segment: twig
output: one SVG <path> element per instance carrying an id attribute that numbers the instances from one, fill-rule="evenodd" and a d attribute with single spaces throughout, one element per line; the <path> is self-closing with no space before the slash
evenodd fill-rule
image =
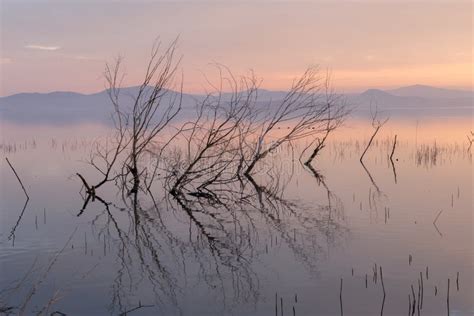
<path id="1" fill-rule="evenodd" d="M 395 135 L 394 140 L 394 141 L 391 154 L 390 156 L 390 160 L 394 161 L 393 160 L 393 156 L 395 151 L 395 149 L 397 142 L 397 135 Z"/>
<path id="2" fill-rule="evenodd" d="M 367 145 L 360 158 L 360 159 L 361 164 L 365 155 L 372 143 L 375 137 L 381 128 L 386 124 L 389 119 L 390 118 L 386 118 L 383 122 L 377 118 L 378 114 L 378 110 L 376 105 L 375 110 L 376 111 L 372 113 L 371 112 L 372 120 L 372 125 L 375 130 L 370 139 Z M 372 108 L 371 111 L 372 112 Z"/>
<path id="3" fill-rule="evenodd" d="M 139 305 L 136 307 L 129 310 L 123 312 L 118 315 L 123 316 L 129 315 L 127 314 L 130 313 L 141 308 L 149 308 L 155 306 L 153 305 L 142 305 L 140 301 L 139 300 Z"/>
<path id="4" fill-rule="evenodd" d="M 442 237 L 443 237 L 442 233 L 439 230 L 436 224 L 437 221 L 439 217 L 443 211 L 442 209 L 437 215 L 434 221 L 433 220 L 433 224 L 435 228 L 440 235 Z"/>
<path id="5" fill-rule="evenodd" d="M 360 161 L 363 165 L 363 159 L 365 155 L 372 143 L 375 137 L 379 130 L 380 130 L 381 126 L 377 126 L 368 143 L 360 158 Z"/>
<path id="6" fill-rule="evenodd" d="M 396 184 L 397 182 L 397 176 L 396 171 L 395 164 L 393 160 L 393 156 L 395 151 L 395 149 L 397 142 L 397 135 L 395 135 L 394 141 L 391 154 L 390 157 L 390 161 L 391 163 L 394 176 L 394 180 Z"/>

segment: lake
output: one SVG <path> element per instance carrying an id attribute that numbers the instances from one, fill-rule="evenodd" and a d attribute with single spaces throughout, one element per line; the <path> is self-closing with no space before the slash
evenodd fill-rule
<path id="1" fill-rule="evenodd" d="M 256 179 L 264 189 L 254 194 L 252 188 L 238 189 L 227 185 L 224 203 L 198 197 L 180 202 L 165 192 L 160 180 L 151 189 L 153 196 L 141 192 L 135 205 L 131 206 L 112 182 L 100 189 L 100 199 L 91 200 L 83 210 L 84 192 L 76 171 L 91 179 L 98 179 L 97 172 L 87 162 L 98 138 L 109 133 L 108 127 L 93 122 L 62 125 L 40 125 L 3 122 L 1 126 L 0 251 L 0 306 L 5 314 L 32 313 L 79 315 L 129 314 L 136 315 L 409 315 L 474 315 L 473 290 L 474 279 L 473 248 L 473 176 L 472 153 L 466 136 L 474 129 L 472 118 L 453 117 L 407 118 L 389 120 L 379 132 L 361 164 L 359 158 L 373 131 L 369 121 L 350 118 L 335 132 L 313 162 L 316 174 L 298 162 L 299 153 L 309 141 L 303 140 L 283 146 L 265 158 L 277 167 L 267 170 L 263 166 Z M 29 195 L 27 204 L 24 192 L 5 158 L 11 162 Z M 389 158 L 396 134 L 397 141 L 392 164 Z"/>

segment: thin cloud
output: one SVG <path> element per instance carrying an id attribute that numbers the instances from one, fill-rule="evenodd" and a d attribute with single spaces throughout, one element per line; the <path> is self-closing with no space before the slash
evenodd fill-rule
<path id="1" fill-rule="evenodd" d="M 55 51 L 60 49 L 62 47 L 58 46 L 53 46 L 35 45 L 26 45 L 25 48 L 30 49 L 40 50 L 47 51 Z"/>

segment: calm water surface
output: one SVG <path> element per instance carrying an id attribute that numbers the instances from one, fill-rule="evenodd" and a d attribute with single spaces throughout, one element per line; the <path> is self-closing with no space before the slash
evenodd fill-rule
<path id="1" fill-rule="evenodd" d="M 304 142 L 285 147 L 268 158 L 279 166 L 277 171 L 260 172 L 258 180 L 269 184 L 268 178 L 279 174 L 283 194 L 277 198 L 264 196 L 263 202 L 254 197 L 229 199 L 226 211 L 214 205 L 204 206 L 194 222 L 180 205 L 166 195 L 158 184 L 154 189 L 155 203 L 148 196 L 139 199 L 140 211 L 137 215 L 124 203 L 114 185 L 101 189 L 100 197 L 113 203 L 107 208 L 99 201 L 92 201 L 78 217 L 84 201 L 80 181 L 75 175 L 78 170 L 91 179 L 97 176 L 86 161 L 96 138 L 107 133 L 106 127 L 90 124 L 67 126 L 37 126 L 2 123 L 0 152 L 13 163 L 31 198 L 26 206 L 23 191 L 5 160 L 0 160 L 0 307 L 12 307 L 12 315 L 24 308 L 25 314 L 59 311 L 69 315 L 96 315 L 129 313 L 135 315 L 275 315 L 276 308 L 279 315 L 341 315 L 341 302 L 344 315 L 407 315 L 413 288 L 418 302 L 420 272 L 423 285 L 421 315 L 448 315 L 447 292 L 450 279 L 449 315 L 473 315 L 473 179 L 472 154 L 468 152 L 466 134 L 474 128 L 471 120 L 449 118 L 399 122 L 392 120 L 385 125 L 365 159 L 365 170 L 359 162 L 359 157 L 371 133 L 370 123 L 351 120 L 333 136 L 313 164 L 324 179 L 323 183 L 298 163 L 298 151 L 304 147 Z M 388 159 L 394 134 L 398 135 L 394 167 Z M 383 271 L 384 298 L 380 267 Z"/>

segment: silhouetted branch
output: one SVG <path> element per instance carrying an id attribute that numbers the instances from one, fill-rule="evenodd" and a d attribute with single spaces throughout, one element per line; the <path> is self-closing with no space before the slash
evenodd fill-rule
<path id="1" fill-rule="evenodd" d="M 14 226 L 12 227 L 8 240 L 10 240 L 15 237 L 14 236 L 16 230 L 20 223 L 25 211 L 29 201 L 29 196 L 22 182 L 15 169 L 8 159 L 9 158 L 5 158 L 8 164 L 14 173 L 24 192 L 26 197 L 25 203 Z"/>
<path id="2" fill-rule="evenodd" d="M 389 119 L 389 118 L 384 119 L 386 120 L 381 121 L 378 117 L 378 109 L 376 105 L 374 110 L 373 112 L 371 107 L 372 122 L 372 126 L 374 129 L 374 131 L 367 145 L 360 158 L 360 162 L 363 164 L 363 159 L 367 151 L 370 147 L 375 137 L 381 128 Z"/>
<path id="3" fill-rule="evenodd" d="M 375 137 L 379 131 L 383 126 L 390 119 L 388 118 L 384 119 L 386 120 L 380 120 L 378 117 L 378 109 L 376 105 L 374 109 L 371 107 L 372 126 L 374 129 L 374 131 L 370 139 L 359 160 L 364 169 L 369 177 L 370 180 L 376 189 L 379 194 L 381 192 L 379 188 L 373 178 L 371 174 L 365 165 L 363 161 L 363 159 L 366 153 L 370 147 Z"/>
<path id="4" fill-rule="evenodd" d="M 397 176 L 396 171 L 395 164 L 393 160 L 393 154 L 394 156 L 395 149 L 397 142 L 397 135 L 395 135 L 393 144 L 392 151 L 390 155 L 390 161 L 391 163 L 394 176 L 394 180 L 396 184 L 397 182 Z"/>
<path id="5" fill-rule="evenodd" d="M 125 316 L 134 311 L 142 308 L 149 308 L 155 306 L 153 305 L 142 305 L 140 301 L 139 303 L 140 304 L 136 307 L 129 310 L 123 312 L 118 315 L 123 316 Z"/>
<path id="6" fill-rule="evenodd" d="M 156 143 L 158 134 L 163 131 L 178 114 L 181 110 L 182 98 L 182 79 L 177 93 L 173 92 L 175 75 L 181 58 L 175 61 L 175 55 L 177 43 L 177 38 L 162 52 L 160 42 L 156 41 L 153 45 L 142 84 L 138 88 L 137 94 L 132 96 L 132 106 L 125 106 L 120 98 L 122 78 L 121 69 L 122 59 L 118 58 L 114 64 L 106 64 L 104 75 L 107 85 L 107 93 L 113 106 L 112 119 L 114 126 L 114 136 L 97 142 L 88 163 L 98 171 L 102 178 L 97 183 L 92 185 L 87 182 L 83 176 L 77 173 L 88 193 L 92 196 L 93 201 L 96 196 L 96 190 L 104 184 L 111 181 L 121 182 L 120 188 L 125 191 L 124 196 L 136 194 L 140 188 L 145 192 L 149 189 L 157 173 L 157 169 L 149 170 L 141 165 L 144 154 L 149 153 Z M 149 179 L 149 183 L 142 184 L 143 179 Z"/>
<path id="7" fill-rule="evenodd" d="M 257 136 L 257 140 L 250 147 L 251 157 L 249 160 L 245 173 L 250 174 L 258 162 L 263 159 L 271 152 L 275 150 L 284 143 L 302 139 L 322 132 L 327 134 L 341 124 L 342 120 L 348 113 L 341 96 L 335 94 L 330 90 L 329 81 L 329 74 L 324 77 L 321 76 L 317 67 L 309 67 L 301 77 L 295 80 L 289 91 L 283 99 L 274 109 L 269 107 L 265 114 L 262 118 L 260 132 Z M 277 126 L 283 124 L 292 124 L 292 127 L 288 127 L 286 132 L 281 135 L 274 136 L 270 146 L 266 147 L 263 146 Z M 319 144 L 322 146 L 324 142 L 320 140 Z M 317 148 L 315 156 L 321 148 Z"/>
<path id="8" fill-rule="evenodd" d="M 436 224 L 438 219 L 443 211 L 444 210 L 440 210 L 440 211 L 435 218 L 433 222 L 433 225 L 440 236 L 443 237 L 443 236 L 439 229 L 438 228 L 437 224 Z"/>
<path id="9" fill-rule="evenodd" d="M 5 158 L 8 164 L 14 173 L 22 188 L 26 196 L 27 200 L 29 200 L 29 196 L 22 182 L 15 169 L 10 162 L 7 157 Z"/>
<path id="10" fill-rule="evenodd" d="M 469 145 L 467 151 L 470 151 L 471 148 L 473 143 L 474 143 L 474 138 L 471 139 L 469 136 L 470 135 L 466 135 L 467 138 L 469 142 Z M 471 137 L 474 137 L 474 132 L 471 131 L 470 134 L 471 132 Z"/>

